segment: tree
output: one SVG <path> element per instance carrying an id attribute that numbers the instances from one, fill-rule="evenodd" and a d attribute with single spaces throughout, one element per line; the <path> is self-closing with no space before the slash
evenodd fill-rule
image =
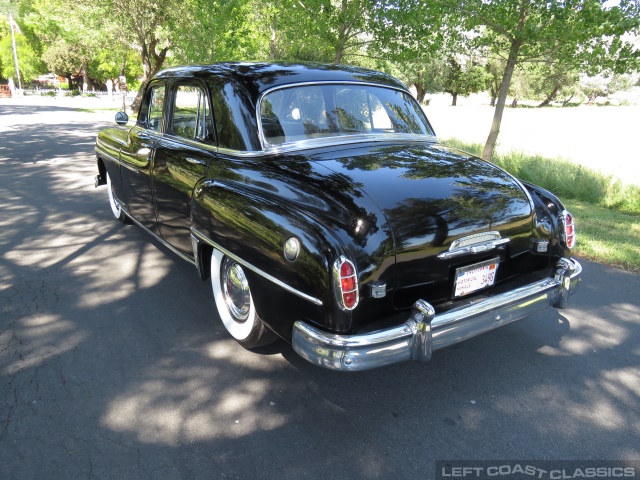
<path id="1" fill-rule="evenodd" d="M 188 20 L 190 17 L 188 8 L 190 4 L 185 0 L 105 0 L 108 9 L 113 15 L 114 22 L 121 30 L 130 44 L 135 46 L 139 53 L 143 72 L 141 84 L 133 103 L 132 108 L 136 113 L 139 108 L 144 90 L 148 82 L 163 66 L 170 48 L 174 45 L 175 39 L 189 30 Z M 91 0 L 82 0 L 89 4 Z"/>
<path id="2" fill-rule="evenodd" d="M 107 79 L 98 76 L 99 71 L 90 71 L 89 65 L 100 56 L 118 56 L 124 47 L 117 34 L 117 29 L 108 19 L 104 5 L 100 3 L 93 4 L 77 2 L 70 7 L 62 0 L 34 0 L 27 15 L 27 22 L 42 42 L 42 57 L 50 71 L 67 78 L 69 90 L 74 88 L 73 79 L 78 75 L 82 77 L 82 83 L 77 85 L 83 89 L 99 85 Z"/>
<path id="3" fill-rule="evenodd" d="M 640 56 L 640 51 L 632 42 L 633 34 L 637 35 L 640 27 L 640 6 L 636 0 L 620 0 L 618 5 L 598 0 L 562 0 L 549 2 L 545 0 L 468 0 L 462 3 L 457 0 L 440 0 L 429 2 L 418 0 L 394 0 L 386 3 L 386 10 L 402 21 L 401 28 L 397 21 L 391 22 L 396 34 L 405 36 L 401 42 L 409 48 L 420 43 L 422 39 L 429 43 L 434 37 L 434 29 L 443 28 L 449 36 L 458 38 L 472 51 L 486 50 L 494 57 L 506 53 L 504 66 L 492 124 L 482 157 L 490 161 L 496 144 L 506 100 L 516 66 L 533 61 L 539 61 L 551 55 L 560 63 L 574 66 L 595 73 L 602 71 L 621 72 L 629 68 L 637 69 Z"/>
<path id="4" fill-rule="evenodd" d="M 572 97 L 579 82 L 579 73 L 574 67 L 556 63 L 551 58 L 547 61 L 542 63 L 528 65 L 526 72 L 531 90 L 535 97 L 543 101 L 537 107 L 543 107 L 547 106 L 559 96 L 566 94 Z"/>
<path id="5" fill-rule="evenodd" d="M 615 74 L 610 76 L 604 75 L 600 75 L 592 76 L 582 75 L 579 82 L 581 90 L 587 98 L 587 103 L 590 105 L 594 104 L 597 97 L 606 97 L 617 92 L 626 91 L 632 88 L 634 84 L 634 78 L 630 75 L 625 75 Z"/>
<path id="6" fill-rule="evenodd" d="M 442 87 L 445 67 L 445 62 L 440 58 L 430 58 L 426 57 L 423 59 L 417 59 L 413 62 L 405 62 L 400 68 L 402 79 L 409 85 L 413 85 L 416 89 L 416 97 L 419 103 L 424 103 L 427 93 L 437 92 L 442 91 Z"/>
<path id="7" fill-rule="evenodd" d="M 14 31 L 14 35 L 21 79 L 22 82 L 29 82 L 46 72 L 46 68 L 40 57 L 39 44 L 26 25 L 18 18 L 14 17 L 14 21 L 19 24 L 20 31 Z M 16 78 L 16 71 L 13 53 L 13 47 L 7 17 L 0 17 L 0 76 L 7 78 Z"/>
<path id="8" fill-rule="evenodd" d="M 457 97 L 460 95 L 465 96 L 485 90 L 490 82 L 490 77 L 482 66 L 473 63 L 469 61 L 462 64 L 454 55 L 447 58 L 443 81 L 443 91 L 452 95 L 452 106 L 457 106 Z"/>
<path id="9" fill-rule="evenodd" d="M 366 0 L 296 0 L 291 2 L 293 8 L 289 11 L 298 24 L 293 26 L 297 32 L 304 31 L 310 32 L 319 40 L 326 43 L 330 48 L 333 54 L 332 62 L 336 64 L 343 63 L 345 57 L 352 50 L 357 50 L 369 41 L 366 36 L 367 30 L 367 21 L 370 16 L 370 9 L 373 2 Z"/>
<path id="10" fill-rule="evenodd" d="M 497 0 L 485 3 L 480 0 L 475 0 L 462 10 L 463 26 L 469 30 L 480 30 L 485 34 L 478 38 L 481 44 L 495 50 L 508 47 L 508 54 L 498 96 L 492 124 L 482 157 L 488 160 L 492 158 L 500 128 L 505 102 L 515 67 L 520 64 L 540 59 L 552 54 L 561 63 L 571 65 L 581 65 L 592 70 L 621 69 L 638 59 L 639 52 L 630 50 L 631 45 L 622 39 L 628 28 L 638 29 L 638 5 L 634 2 L 621 1 L 619 6 L 608 7 L 598 0 L 571 0 L 563 2 L 554 2 L 521 0 L 517 2 L 506 0 Z"/>
<path id="11" fill-rule="evenodd" d="M 495 57 L 490 57 L 485 64 L 485 69 L 488 75 L 488 82 L 487 87 L 490 94 L 490 105 L 494 108 L 500 88 L 500 86 L 505 66 L 505 62 Z"/>
<path id="12" fill-rule="evenodd" d="M 206 0 L 197 0 L 186 3 L 183 13 L 187 19 L 188 28 L 175 37 L 179 39 L 171 45 L 173 59 L 179 63 L 201 63 L 245 59 L 264 60 L 268 58 L 270 27 L 273 17 L 278 18 L 279 9 L 276 4 L 253 0 L 229 0 L 217 2 Z"/>

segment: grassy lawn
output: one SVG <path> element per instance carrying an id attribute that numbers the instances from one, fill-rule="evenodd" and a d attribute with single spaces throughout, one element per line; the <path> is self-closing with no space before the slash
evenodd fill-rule
<path id="1" fill-rule="evenodd" d="M 511 151 L 494 156 L 494 162 L 517 177 L 548 189 L 558 195 L 576 220 L 578 242 L 574 252 L 578 255 L 636 273 L 640 273 L 640 186 L 623 182 L 613 175 L 594 170 L 574 162 L 557 158 L 548 158 L 538 155 Z M 454 138 L 445 140 L 443 143 L 477 155 L 481 154 L 483 145 L 478 143 L 468 143 Z"/>
<path id="2" fill-rule="evenodd" d="M 578 241 L 574 251 L 578 255 L 636 273 L 640 273 L 640 215 L 627 214 L 576 200 L 568 200 L 564 203 L 576 220 L 577 236 Z"/>

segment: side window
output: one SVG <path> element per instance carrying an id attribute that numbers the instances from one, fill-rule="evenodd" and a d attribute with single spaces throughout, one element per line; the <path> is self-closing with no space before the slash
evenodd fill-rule
<path id="1" fill-rule="evenodd" d="M 165 85 L 158 85 L 152 87 L 147 94 L 147 96 L 140 109 L 139 121 L 139 125 L 145 128 L 156 131 L 160 131 L 162 123 L 162 119 L 165 96 Z"/>
<path id="2" fill-rule="evenodd" d="M 210 113 L 206 95 L 202 88 L 194 86 L 184 85 L 179 85 L 176 89 L 172 125 L 169 133 L 191 140 L 213 141 L 213 124 Z"/>

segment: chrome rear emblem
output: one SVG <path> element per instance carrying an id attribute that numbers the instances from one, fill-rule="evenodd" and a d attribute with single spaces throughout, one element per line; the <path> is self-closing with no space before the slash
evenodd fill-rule
<path id="1" fill-rule="evenodd" d="M 438 256 L 439 259 L 447 259 L 467 254 L 479 253 L 489 251 L 510 242 L 509 238 L 502 239 L 500 233 L 496 231 L 490 231 L 467 236 L 454 240 L 451 245 L 448 251 L 440 253 Z"/>

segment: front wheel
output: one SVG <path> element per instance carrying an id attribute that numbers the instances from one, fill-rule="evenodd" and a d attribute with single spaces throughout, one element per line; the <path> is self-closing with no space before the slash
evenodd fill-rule
<path id="1" fill-rule="evenodd" d="M 128 223 L 128 218 L 121 206 L 114 193 L 112 183 L 109 174 L 106 174 L 107 178 L 106 180 L 107 182 L 108 196 L 111 209 L 113 214 L 116 219 L 123 223 Z"/>
<path id="2" fill-rule="evenodd" d="M 229 333 L 245 348 L 257 348 L 274 342 L 278 337 L 264 325 L 257 313 L 254 305 L 248 280 L 242 266 L 234 260 L 214 248 L 211 258 L 211 280 L 214 299 L 218 312 L 223 324 Z"/>

